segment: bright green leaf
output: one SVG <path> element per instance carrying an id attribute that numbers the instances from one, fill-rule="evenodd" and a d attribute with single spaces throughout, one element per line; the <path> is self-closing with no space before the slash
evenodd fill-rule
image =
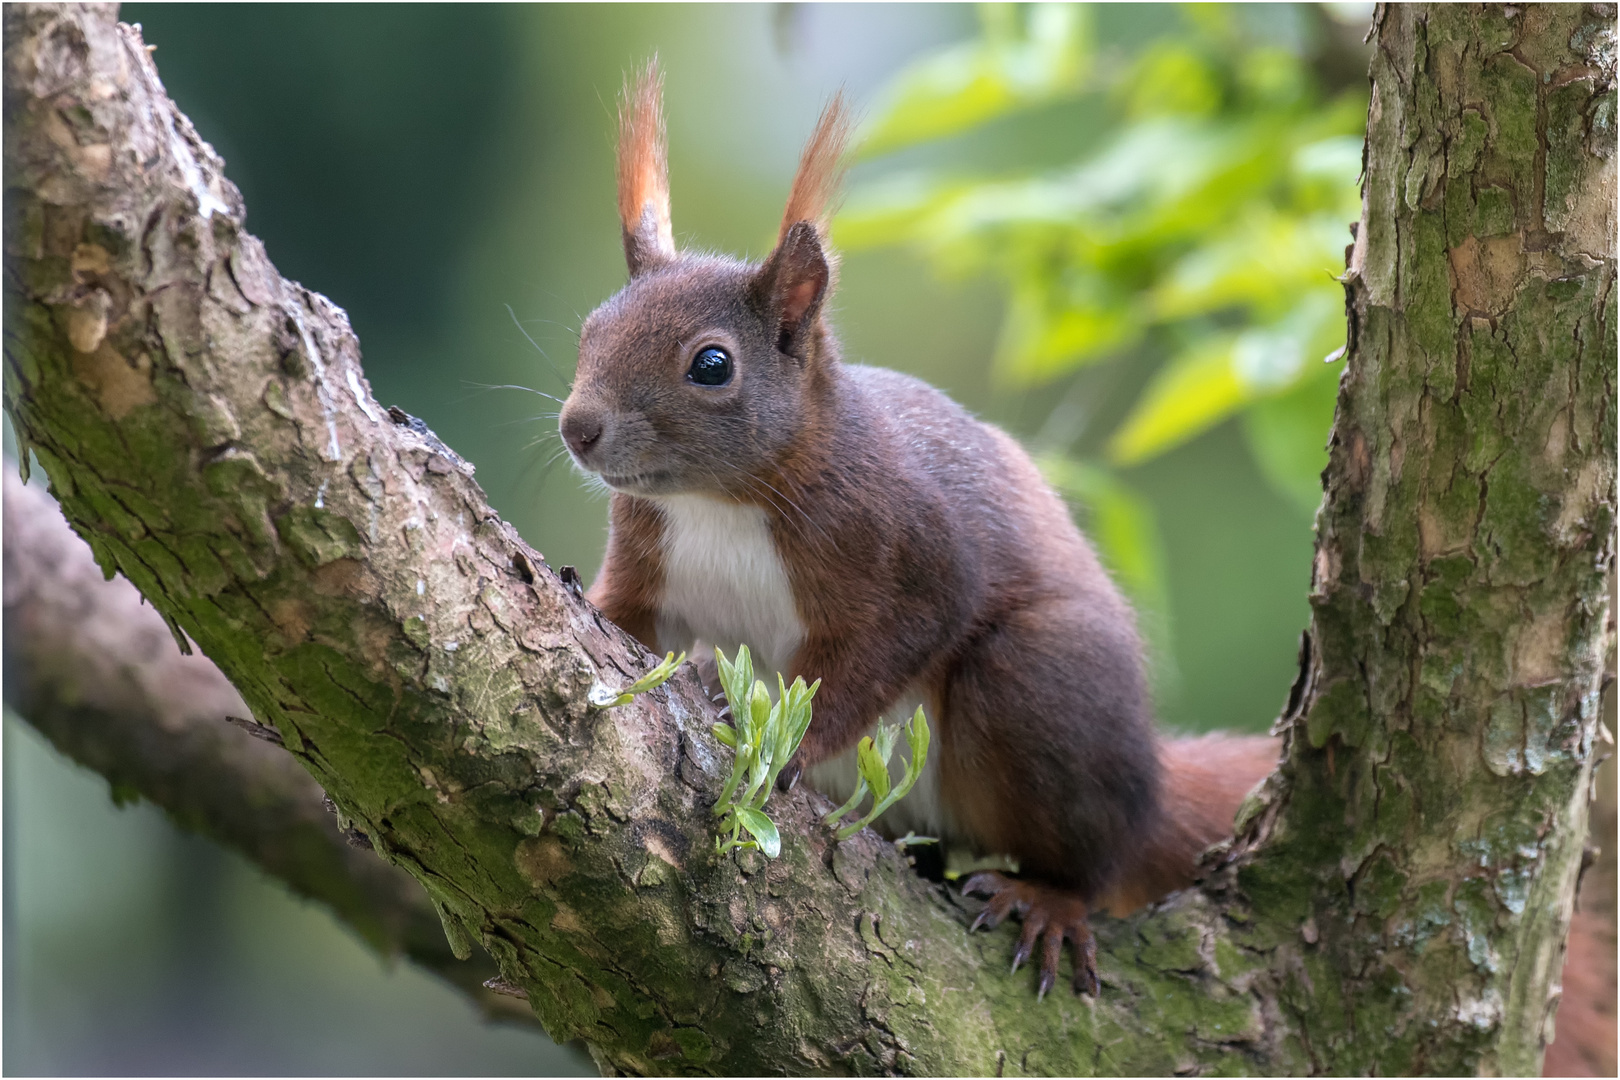
<path id="1" fill-rule="evenodd" d="M 736 810 L 737 820 L 758 843 L 762 852 L 769 858 L 776 858 L 780 852 L 780 839 L 777 828 L 768 816 L 758 810 L 742 808 Z"/>
<path id="2" fill-rule="evenodd" d="M 882 800 L 891 789 L 891 781 L 887 763 L 879 753 L 871 736 L 861 738 L 857 748 L 857 762 L 860 775 L 874 794 L 875 799 Z"/>

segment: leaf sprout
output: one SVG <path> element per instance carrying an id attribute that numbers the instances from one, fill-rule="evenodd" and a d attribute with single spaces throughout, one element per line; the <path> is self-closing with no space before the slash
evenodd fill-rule
<path id="1" fill-rule="evenodd" d="M 712 730 L 718 741 L 736 751 L 732 770 L 714 810 L 721 819 L 716 848 L 721 854 L 736 849 L 757 849 L 772 859 L 780 854 L 780 834 L 763 809 L 778 776 L 796 752 L 812 720 L 811 702 L 821 681 L 808 685 L 798 676 L 790 686 L 777 674 L 778 692 L 774 705 L 764 682 L 755 680 L 751 654 L 746 646 L 739 646 L 733 662 L 716 649 L 720 678 L 730 707 L 731 723 L 716 723 Z M 860 777 L 853 798 L 826 818 L 831 825 L 854 810 L 870 792 L 874 805 L 863 818 L 837 831 L 839 841 L 850 838 L 905 796 L 916 783 L 926 763 L 931 733 L 921 706 L 903 728 L 912 754 L 899 783 L 892 783 L 887 767 L 902 728 L 898 725 L 878 727 L 875 737 L 864 737 L 856 749 Z M 895 842 L 900 846 L 938 842 L 933 838 L 908 835 Z"/>
<path id="2" fill-rule="evenodd" d="M 931 734 L 923 709 L 919 706 L 904 728 L 911 755 L 900 782 L 892 785 L 888 765 L 901 729 L 898 725 L 880 725 L 875 736 L 864 736 L 857 747 L 858 782 L 850 799 L 827 816 L 828 823 L 835 825 L 845 815 L 854 811 L 869 793 L 873 798 L 873 806 L 864 817 L 838 830 L 837 837 L 840 841 L 848 839 L 873 821 L 907 794 L 920 776 L 926 764 Z M 924 842 L 926 838 L 907 837 L 909 843 Z"/>
<path id="3" fill-rule="evenodd" d="M 758 849 L 771 859 L 780 854 L 780 837 L 774 822 L 762 811 L 779 775 L 797 750 L 812 719 L 811 701 L 821 680 L 807 686 L 801 676 L 787 687 L 778 673 L 778 695 L 774 705 L 764 682 L 755 680 L 751 656 L 746 646 L 739 646 L 733 663 L 716 648 L 720 678 L 730 706 L 732 723 L 716 723 L 712 730 L 717 740 L 736 751 L 732 770 L 714 811 L 721 819 L 716 845 L 719 854 L 736 849 Z"/>
<path id="4" fill-rule="evenodd" d="M 614 690 L 599 683 L 591 688 L 587 696 L 588 703 L 595 708 L 604 710 L 628 704 L 637 695 L 658 687 L 668 680 L 688 655 L 684 652 L 677 655 L 672 652 L 667 654 L 664 660 L 629 686 L 621 690 Z"/>

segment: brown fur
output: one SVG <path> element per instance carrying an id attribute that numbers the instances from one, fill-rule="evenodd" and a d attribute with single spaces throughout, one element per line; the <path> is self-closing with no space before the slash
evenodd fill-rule
<path id="1" fill-rule="evenodd" d="M 618 558 L 607 560 L 587 594 L 587 598 L 601 610 L 615 613 L 612 620 L 651 650 L 657 651 L 656 622 L 663 578 L 661 546 L 662 524 L 655 510 L 647 502 L 616 493 L 612 502 L 610 544 L 618 553 Z"/>

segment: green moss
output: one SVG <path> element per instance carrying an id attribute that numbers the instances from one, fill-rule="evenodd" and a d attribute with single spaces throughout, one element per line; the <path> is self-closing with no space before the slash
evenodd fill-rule
<path id="1" fill-rule="evenodd" d="M 417 614 L 408 617 L 402 622 L 401 627 L 404 636 L 413 644 L 425 651 L 431 647 L 431 634 L 425 614 Z"/>
<path id="2" fill-rule="evenodd" d="M 1200 932 L 1174 916 L 1143 922 L 1138 931 L 1143 943 L 1136 953 L 1140 962 L 1162 971 L 1199 971 L 1205 966 L 1199 951 Z"/>
<path id="3" fill-rule="evenodd" d="M 1500 958 L 1492 943 L 1492 933 L 1496 919 L 1493 882 L 1483 877 L 1468 877 L 1458 884 L 1453 894 L 1452 907 L 1464 936 L 1468 960 L 1478 969 L 1493 974 L 1499 970 Z"/>
<path id="4" fill-rule="evenodd" d="M 1447 247 L 1456 248 L 1475 232 L 1475 205 L 1472 178 L 1465 177 L 1460 179 L 1448 179 L 1445 184 L 1445 208 L 1444 217 Z M 1431 372 L 1431 385 L 1435 386 L 1436 397 L 1450 398 L 1452 387 L 1442 388 Z M 1455 160 L 1448 165 L 1448 176 L 1455 176 Z"/>
<path id="5" fill-rule="evenodd" d="M 1514 230 L 1516 214 L 1513 192 L 1505 187 L 1487 186 L 1478 190 L 1475 197 L 1474 231 L 1477 236 L 1484 238 L 1506 235 Z"/>
<path id="6" fill-rule="evenodd" d="M 212 550 L 208 537 L 194 534 L 178 538 L 174 541 L 175 553 L 183 567 L 185 577 L 190 583 L 190 592 L 203 597 L 212 597 L 227 587 L 231 582 L 233 576 Z"/>
<path id="7" fill-rule="evenodd" d="M 1447 176 L 1452 177 L 1466 176 L 1475 169 L 1485 145 L 1489 127 L 1481 113 L 1474 108 L 1465 108 L 1462 113 L 1462 121 L 1458 132 L 1447 151 Z"/>
<path id="8" fill-rule="evenodd" d="M 1532 191 L 1535 181 L 1535 159 L 1540 143 L 1537 132 L 1539 86 L 1536 74 L 1512 55 L 1502 52 L 1486 58 L 1482 72 L 1482 95 L 1495 129 L 1486 169 L 1521 191 Z"/>
<path id="9" fill-rule="evenodd" d="M 1332 735 L 1338 735 L 1347 746 L 1356 747 L 1364 741 L 1371 720 L 1362 688 L 1351 680 L 1345 679 L 1334 683 L 1318 696 L 1307 717 L 1307 735 L 1312 746 L 1322 748 Z"/>
<path id="10" fill-rule="evenodd" d="M 1586 139 L 1586 110 L 1591 101 L 1594 82 L 1589 79 L 1578 79 L 1548 91 L 1546 102 L 1546 143 L 1545 203 L 1549 217 L 1562 221 L 1567 208 L 1576 200 L 1586 169 L 1587 155 L 1583 152 Z"/>
<path id="11" fill-rule="evenodd" d="M 1396 866 L 1388 852 L 1379 852 L 1362 865 L 1355 882 L 1355 910 L 1381 921 L 1391 917 L 1400 909 L 1408 879 Z"/>
<path id="12" fill-rule="evenodd" d="M 1464 556 L 1435 558 L 1427 566 L 1427 581 L 1419 595 L 1419 613 L 1425 621 L 1427 630 L 1434 636 L 1441 639 L 1461 637 L 1469 633 L 1477 620 L 1472 617 L 1469 607 L 1462 602 L 1461 595 L 1469 584 L 1474 568 L 1472 560 Z M 1465 481 L 1459 486 L 1465 489 L 1453 507 L 1440 507 L 1441 513 L 1471 514 L 1477 505 L 1476 486 Z M 1443 689 L 1449 691 L 1451 682 L 1447 680 Z"/>
<path id="13" fill-rule="evenodd" d="M 190 592 L 193 587 L 185 568 L 170 550 L 167 536 L 161 539 L 149 537 L 134 542 L 131 546 L 139 560 L 154 573 L 162 585 L 162 592 L 177 596 Z"/>
<path id="14" fill-rule="evenodd" d="M 1235 982 L 1242 976 L 1264 966 L 1263 960 L 1256 955 L 1238 948 L 1227 935 L 1216 935 L 1214 947 L 1215 968 L 1219 977 L 1229 984 Z"/>
<path id="15" fill-rule="evenodd" d="M 1496 583 L 1532 584 L 1546 573 L 1547 531 L 1557 517 L 1559 506 L 1530 480 L 1526 463 L 1521 459 L 1508 457 L 1500 461 L 1490 474 L 1481 528 L 1490 541 L 1484 548 L 1482 561 Z"/>
<path id="16" fill-rule="evenodd" d="M 1405 319 L 1412 344 L 1422 351 L 1428 363 L 1417 368 L 1415 374 L 1426 379 L 1435 363 L 1450 366 L 1455 346 L 1456 318 L 1453 312 L 1445 227 L 1442 214 L 1426 214 L 1417 217 L 1412 247 L 1403 265 L 1403 288 L 1406 294 Z"/>
<path id="17" fill-rule="evenodd" d="M 1304 870 L 1298 856 L 1284 848 L 1271 857 L 1248 864 L 1239 870 L 1239 883 L 1245 894 L 1251 899 L 1258 918 L 1277 927 L 1283 926 L 1296 927 L 1311 915 L 1314 889 L 1311 876 Z M 1247 940 L 1255 947 L 1264 947 L 1273 943 L 1258 935 L 1261 928 L 1257 925 Z"/>
<path id="18" fill-rule="evenodd" d="M 91 476 L 76 484 L 72 501 L 88 510 L 84 516 L 92 520 L 99 519 L 111 527 L 107 530 L 131 541 L 144 537 L 148 531 L 138 517 L 128 512 L 121 503 L 110 494 L 106 487 Z"/>

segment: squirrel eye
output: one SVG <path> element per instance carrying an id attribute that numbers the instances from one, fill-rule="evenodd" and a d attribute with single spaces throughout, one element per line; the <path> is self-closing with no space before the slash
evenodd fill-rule
<path id="1" fill-rule="evenodd" d="M 721 386 L 730 381 L 732 374 L 732 361 L 725 350 L 717 347 L 709 347 L 700 351 L 692 361 L 687 376 L 693 383 L 704 386 Z"/>

